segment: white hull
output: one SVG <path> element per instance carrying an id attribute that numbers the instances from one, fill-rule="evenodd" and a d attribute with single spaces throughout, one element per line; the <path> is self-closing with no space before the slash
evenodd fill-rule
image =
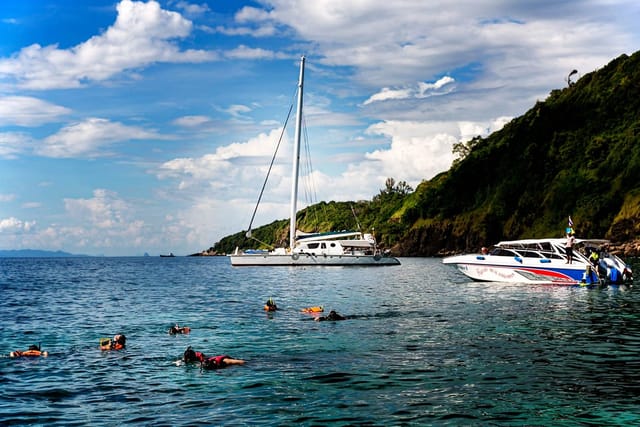
<path id="1" fill-rule="evenodd" d="M 614 255 L 603 252 L 595 267 L 587 257 L 599 246 L 608 242 L 602 240 L 578 239 L 574 248 L 572 264 L 568 263 L 563 239 L 522 240 L 499 242 L 489 254 L 467 254 L 448 257 L 443 259 L 444 264 L 455 265 L 458 270 L 473 280 L 480 281 L 569 285 L 607 283 L 624 283 L 632 281 L 632 270 L 622 260 Z"/>
<path id="2" fill-rule="evenodd" d="M 282 255 L 268 253 L 270 254 L 247 254 L 229 255 L 232 266 L 378 266 L 399 265 L 400 263 L 396 258 L 377 255 L 322 255 L 316 256 L 309 254 L 304 254 Z"/>
<path id="3" fill-rule="evenodd" d="M 456 265 L 457 269 L 470 278 L 477 281 L 503 282 L 516 283 L 557 284 L 573 285 L 580 283 L 586 269 L 584 264 L 566 264 L 563 260 L 554 263 L 550 262 L 542 265 L 537 258 L 531 262 L 523 259 L 523 263 L 515 262 L 508 264 L 504 264 L 504 257 L 479 257 L 467 255 L 446 258 L 443 263 Z"/>

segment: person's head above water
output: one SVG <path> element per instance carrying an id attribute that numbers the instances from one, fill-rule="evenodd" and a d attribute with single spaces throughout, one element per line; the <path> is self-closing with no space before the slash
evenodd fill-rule
<path id="1" fill-rule="evenodd" d="M 188 346 L 183 355 L 183 360 L 188 363 L 191 362 L 197 362 L 201 360 L 197 357 L 197 356 L 195 351 L 193 350 L 191 346 Z"/>

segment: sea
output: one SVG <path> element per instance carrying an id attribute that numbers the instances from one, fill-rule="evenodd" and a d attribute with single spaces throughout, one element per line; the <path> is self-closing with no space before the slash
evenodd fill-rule
<path id="1" fill-rule="evenodd" d="M 88 426 L 263 426 L 640 426 L 640 284 L 604 287 L 556 286 L 473 282 L 436 258 L 401 258 L 402 265 L 386 267 L 231 267 L 226 257 L 86 257 L 78 258 L 0 258 L 0 425 Z M 227 355 L 245 360 L 246 364 L 213 371 L 178 362 L 188 345 L 208 355 Z M 349 317 L 346 321 L 318 322 L 300 309 L 317 305 Z M 124 351 L 100 351 L 99 339 L 125 333 L 128 343 Z M 9 358 L 10 351 L 27 349 L 33 343 L 50 352 L 48 358 Z M 176 323 L 192 328 L 189 335 L 168 335 L 167 330 Z M 268 298 L 273 298 L 280 310 L 269 314 L 262 309 Z"/>

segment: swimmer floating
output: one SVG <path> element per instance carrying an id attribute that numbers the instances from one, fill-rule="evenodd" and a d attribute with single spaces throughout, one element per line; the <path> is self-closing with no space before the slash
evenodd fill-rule
<path id="1" fill-rule="evenodd" d="M 21 357 L 48 357 L 48 351 L 41 351 L 41 345 L 30 345 L 28 350 L 22 351 L 18 351 L 18 350 L 10 352 L 10 357 L 14 358 Z"/>

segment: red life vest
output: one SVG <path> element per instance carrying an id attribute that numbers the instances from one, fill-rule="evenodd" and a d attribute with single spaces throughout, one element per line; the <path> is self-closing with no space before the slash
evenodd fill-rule
<path id="1" fill-rule="evenodd" d="M 227 366 L 225 362 L 224 361 L 225 358 L 229 358 L 229 356 L 227 355 L 220 355 L 218 356 L 210 357 L 203 362 L 203 368 L 208 369 L 218 369 Z"/>

